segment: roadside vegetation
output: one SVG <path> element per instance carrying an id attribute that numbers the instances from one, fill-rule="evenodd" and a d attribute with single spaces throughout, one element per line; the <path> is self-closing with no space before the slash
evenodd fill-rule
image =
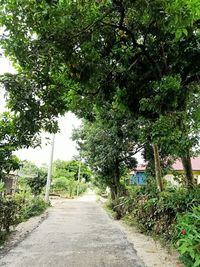
<path id="1" fill-rule="evenodd" d="M 51 188 L 52 194 L 58 195 L 63 197 L 72 198 L 76 196 L 79 196 L 85 192 L 88 188 L 88 184 L 91 180 L 92 176 L 92 172 L 84 163 L 75 160 L 69 161 L 56 160 L 53 164 L 53 175 L 52 186 Z"/>
<path id="2" fill-rule="evenodd" d="M 19 164 L 18 177 L 12 178 L 16 180 L 15 188 L 12 188 L 13 192 L 6 194 L 5 182 L 0 182 L 0 243 L 2 243 L 6 238 L 10 231 L 12 231 L 17 224 L 30 218 L 31 217 L 42 214 L 50 204 L 44 201 L 44 193 L 47 177 L 47 166 L 37 167 L 33 162 L 24 161 Z M 66 161 L 57 160 L 53 164 L 53 177 L 51 190 L 51 194 L 54 195 L 68 198 L 72 198 L 76 196 L 79 196 L 85 192 L 88 187 L 88 183 L 91 179 L 92 173 L 90 169 L 85 164 L 75 160 L 66 162 Z M 3 173 L 4 179 L 6 182 L 6 177 L 10 174 Z M 77 180 L 79 175 L 79 181 Z"/>
<path id="3" fill-rule="evenodd" d="M 123 193 L 114 200 L 110 199 L 107 203 L 108 207 L 114 211 L 114 217 L 117 219 L 122 219 L 128 224 L 138 228 L 143 233 L 150 235 L 160 240 L 165 245 L 176 248 L 180 254 L 180 258 L 186 266 L 199 266 L 200 262 L 199 255 L 200 255 L 199 238 L 200 216 L 200 188 L 198 187 L 191 190 L 180 188 L 166 187 L 164 191 L 160 193 L 157 190 L 155 184 L 150 183 L 150 185 L 137 187 L 139 186 L 126 187 Z"/>
<path id="4" fill-rule="evenodd" d="M 48 203 L 45 203 L 43 195 L 43 190 L 46 183 L 47 169 L 45 168 L 39 168 L 34 164 L 30 162 L 25 161 L 20 163 L 18 171 L 19 175 L 12 178 L 14 188 L 6 188 L 6 180 L 8 179 L 9 173 L 3 172 L 4 182 L 1 182 L 0 205 L 0 244 L 4 241 L 8 235 L 10 231 L 12 231 L 17 224 L 30 218 L 31 217 L 39 215 L 43 213 L 49 205 Z M 6 193 L 7 189 L 12 190 L 8 193 Z"/>
<path id="5" fill-rule="evenodd" d="M 4 52 L 13 62 L 18 73 L 1 75 L 1 84 L 5 89 L 8 112 L 2 114 L 0 131 L 1 145 L 0 155 L 3 168 L 9 168 L 9 163 L 12 159 L 12 152 L 20 148 L 40 145 L 39 137 L 41 130 L 56 133 L 58 129 L 57 118 L 70 110 L 83 120 L 83 126 L 73 134 L 80 151 L 80 156 L 95 174 L 95 185 L 104 190 L 109 186 L 111 193 L 111 206 L 116 212 L 118 218 L 126 216 L 136 223 L 143 231 L 159 235 L 165 240 L 176 245 L 186 266 L 200 266 L 199 239 L 199 189 L 192 171 L 191 158 L 199 155 L 200 117 L 200 4 L 199 0 L 141 0 L 69 1 L 50 0 L 28 1 L 25 5 L 15 0 L 2 1 L 0 12 L 0 26 L 5 30 L 1 35 L 0 44 Z M 137 165 L 135 156 L 138 151 L 142 151 L 144 160 L 148 162 L 147 185 L 140 187 L 126 188 L 127 173 Z M 65 168 L 69 179 L 65 179 L 62 174 L 54 177 L 54 191 L 72 197 L 77 186 L 74 172 Z M 184 168 L 184 174 L 177 189 L 167 184 L 163 178 L 176 159 L 180 159 Z M 61 184 L 65 189 L 61 190 Z"/>

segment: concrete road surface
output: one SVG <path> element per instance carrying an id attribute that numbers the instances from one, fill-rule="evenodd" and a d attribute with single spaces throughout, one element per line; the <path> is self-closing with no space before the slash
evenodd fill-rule
<path id="1" fill-rule="evenodd" d="M 126 236 L 116 222 L 111 219 L 105 212 L 95 201 L 95 195 L 92 192 L 76 200 L 64 200 L 50 209 L 48 217 L 39 226 L 5 256 L 0 261 L 0 266 L 19 267 L 41 267 L 45 266 L 58 267 L 107 267 L 144 267 L 143 263 L 138 257 L 132 245 L 127 240 Z"/>

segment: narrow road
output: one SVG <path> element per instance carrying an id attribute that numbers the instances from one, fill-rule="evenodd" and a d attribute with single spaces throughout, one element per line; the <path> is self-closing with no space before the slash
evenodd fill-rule
<path id="1" fill-rule="evenodd" d="M 50 209 L 48 218 L 41 223 L 38 228 L 31 233 L 5 256 L 0 261 L 0 266 L 19 267 L 41 267 L 45 266 L 60 267 L 112 267 L 144 267 L 143 263 L 138 257 L 132 245 L 127 240 L 126 236 L 119 227 L 105 212 L 95 201 L 95 197 L 92 193 L 76 200 L 64 200 L 59 204 Z"/>

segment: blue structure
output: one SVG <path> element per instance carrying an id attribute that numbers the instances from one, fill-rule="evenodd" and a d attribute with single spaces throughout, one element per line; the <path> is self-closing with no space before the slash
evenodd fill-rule
<path id="1" fill-rule="evenodd" d="M 147 184 L 146 183 L 146 177 L 145 173 L 146 165 L 141 165 L 143 164 L 139 165 L 138 165 L 134 172 L 130 173 L 132 174 L 132 179 L 131 177 L 132 183 L 132 184 L 141 185 Z"/>
<path id="2" fill-rule="evenodd" d="M 144 173 L 145 172 L 136 172 L 136 174 L 134 175 L 132 175 L 132 184 L 142 185 L 146 184 L 146 177 Z"/>
<path id="3" fill-rule="evenodd" d="M 137 185 L 142 185 L 146 184 L 146 180 L 147 178 L 145 174 L 147 164 L 138 164 L 137 167 L 130 172 L 131 176 L 131 183 Z"/>

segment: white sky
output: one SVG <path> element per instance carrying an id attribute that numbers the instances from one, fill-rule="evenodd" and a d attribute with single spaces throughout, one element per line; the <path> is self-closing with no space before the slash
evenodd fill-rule
<path id="1" fill-rule="evenodd" d="M 71 137 L 73 128 L 77 128 L 81 125 L 81 121 L 72 113 L 68 112 L 65 116 L 60 118 L 59 121 L 60 133 L 57 133 L 55 138 L 54 159 L 71 160 L 73 156 L 78 154 L 75 142 L 72 142 Z M 39 147 L 34 149 L 32 148 L 20 150 L 15 153 L 21 160 L 29 160 L 33 162 L 38 165 L 45 163 L 49 164 L 51 147 L 49 143 L 44 137 L 51 137 L 49 133 L 44 133 L 40 136 L 42 137 L 42 143 L 41 148 Z M 0 74 L 7 72 L 15 72 L 10 62 L 4 57 L 0 56 Z M 4 93 L 3 89 L 0 89 L 0 114 L 5 110 L 5 106 Z"/>
<path id="2" fill-rule="evenodd" d="M 78 153 L 76 149 L 76 143 L 71 140 L 71 137 L 73 128 L 76 128 L 80 126 L 81 122 L 75 115 L 69 112 L 63 117 L 59 119 L 59 121 L 60 133 L 57 133 L 55 137 L 54 158 L 54 160 L 58 159 L 67 160 L 65 161 L 70 160 L 72 159 L 74 155 L 78 155 Z M 45 137 L 52 138 L 50 134 L 46 133 L 42 133 L 41 138 L 42 136 L 42 146 L 34 149 L 32 148 L 20 150 L 15 153 L 21 160 L 29 160 L 33 162 L 38 165 L 40 165 L 43 163 L 49 163 L 51 147 L 49 143 L 49 141 L 47 141 Z"/>

